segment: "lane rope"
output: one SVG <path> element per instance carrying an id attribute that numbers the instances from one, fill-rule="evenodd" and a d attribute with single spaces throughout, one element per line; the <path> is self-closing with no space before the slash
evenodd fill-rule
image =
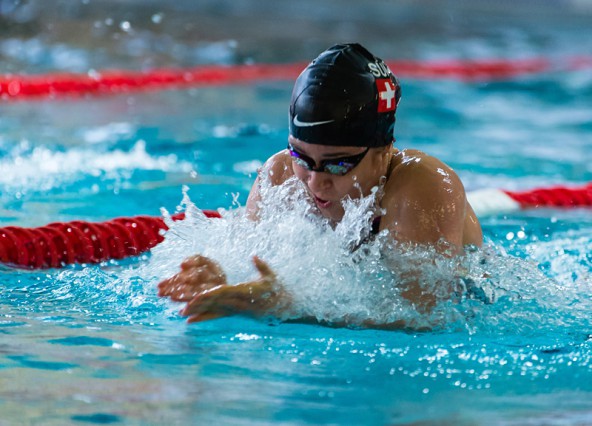
<path id="1" fill-rule="evenodd" d="M 54 268 L 72 264 L 99 263 L 113 259 L 121 259 L 142 254 L 164 240 L 163 234 L 168 228 L 162 217 L 136 216 L 130 217 L 116 218 L 105 222 L 97 223 L 83 221 L 57 222 L 36 228 L 26 228 L 11 226 L 0 228 L 0 263 L 36 269 Z M 212 218 L 220 217 L 219 212 L 206 210 L 203 214 Z M 184 212 L 172 216 L 173 220 L 184 220 Z"/>
<path id="2" fill-rule="evenodd" d="M 174 69 L 168 68 L 145 71 L 114 70 L 92 71 L 78 74 L 61 72 L 35 75 L 0 75 L 0 98 L 6 100 L 22 100 L 122 94 L 127 93 L 219 85 L 240 84 L 259 81 L 294 80 L 307 64 L 303 62 L 284 64 L 262 64 L 223 66 L 216 65 Z M 543 58 L 531 58 L 529 59 L 491 60 L 401 61 L 387 61 L 388 66 L 400 77 L 426 79 L 455 79 L 465 81 L 490 81 L 508 79 L 531 74 L 551 71 L 557 68 L 556 61 L 552 62 Z M 592 58 L 584 57 L 573 57 L 562 60 L 560 69 L 574 70 L 592 68 Z"/>
<path id="3" fill-rule="evenodd" d="M 88 264 L 140 255 L 164 240 L 163 234 L 168 229 L 163 218 L 147 216 L 117 218 L 101 223 L 78 221 L 53 223 L 37 228 L 26 228 L 11 226 L 0 228 L 0 263 L 33 269 L 56 268 L 72 264 Z M 579 187 L 571 187 L 559 186 L 535 189 L 521 192 L 486 189 L 469 192 L 467 196 L 478 217 L 489 215 L 510 213 L 525 209 L 545 207 L 592 207 L 592 183 Z M 219 218 L 220 214 L 215 211 L 207 210 L 203 212 L 207 217 Z M 172 216 L 173 220 L 184 220 L 184 212 Z"/>
<path id="4" fill-rule="evenodd" d="M 522 210 L 536 208 L 565 208 L 592 207 L 592 182 L 582 186 L 574 187 L 560 186 L 562 185 L 544 188 L 538 188 L 525 191 L 513 191 L 494 189 L 485 189 L 467 192 L 467 197 L 477 216 L 479 217 L 516 212 Z"/>

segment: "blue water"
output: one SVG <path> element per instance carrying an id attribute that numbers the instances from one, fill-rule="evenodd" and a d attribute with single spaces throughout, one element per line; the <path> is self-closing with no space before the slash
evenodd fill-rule
<path id="1" fill-rule="evenodd" d="M 375 319 L 387 314 L 391 306 L 402 309 L 397 297 L 380 289 L 392 283 L 386 273 L 350 261 L 333 237 L 301 222 L 296 236 L 281 219 L 269 224 L 269 229 L 253 229 L 232 215 L 244 203 L 258 166 L 271 154 L 284 148 L 287 136 L 286 109 L 291 89 L 290 81 L 181 90 L 107 97 L 7 102 L 0 104 L 0 226 L 39 226 L 53 221 L 90 220 L 145 214 L 156 216 L 181 208 L 224 209 L 224 221 L 181 225 L 153 252 L 136 258 L 38 272 L 0 265 L 0 424 L 286 424 L 567 425 L 592 423 L 592 215 L 590 210 L 543 209 L 481 218 L 487 247 L 464 258 L 462 264 L 476 281 L 490 303 L 470 296 L 439 306 L 442 317 L 432 331 L 377 331 L 258 321 L 237 317 L 188 326 L 177 314 L 178 306 L 156 297 L 155 283 L 174 272 L 185 255 L 199 249 L 221 262 L 234 282 L 254 275 L 248 257 L 256 252 L 271 263 L 292 291 L 300 292 L 299 307 L 329 321 L 348 311 Z M 204 1 L 202 10 L 180 2 L 178 8 L 114 10 L 83 2 L 65 14 L 41 15 L 35 1 L 10 15 L 37 31 L 6 30 L 0 52 L 6 72 L 85 71 L 92 68 L 221 63 L 306 60 L 337 38 L 360 37 L 387 58 L 423 59 L 544 56 L 559 61 L 564 56 L 590 53 L 589 27 L 563 3 L 553 12 L 547 2 L 537 10 L 536 21 L 527 13 L 529 2 L 520 3 L 507 19 L 487 2 L 440 11 L 444 19 L 420 9 L 391 6 L 392 18 L 382 17 L 382 2 L 370 2 L 359 20 L 348 14 L 332 35 L 314 18 L 308 18 L 310 40 L 302 43 L 287 25 L 285 40 L 293 50 L 279 49 L 273 36 L 263 43 L 247 27 L 239 5 L 229 9 L 226 17 Z M 592 181 L 592 78 L 589 70 L 547 72 L 499 82 L 403 79 L 403 97 L 397 123 L 397 145 L 422 149 L 443 159 L 458 171 L 468 191 L 484 188 L 524 189 L 555 184 L 578 184 Z M 213 32 L 214 26 L 198 19 L 202 13 L 215 22 L 238 23 L 222 41 L 197 38 L 191 17 Z M 251 4 L 259 13 L 262 27 L 274 19 L 305 19 L 298 9 L 265 8 Z M 92 48 L 83 36 L 68 38 L 67 28 L 93 28 Z M 377 19 L 383 34 L 363 33 L 365 19 Z M 405 38 L 396 29 L 386 30 L 390 18 L 406 29 Z M 432 257 L 444 273 L 452 265 Z M 430 254 L 414 253 L 394 260 Z M 427 268 L 434 279 L 439 271 Z"/>

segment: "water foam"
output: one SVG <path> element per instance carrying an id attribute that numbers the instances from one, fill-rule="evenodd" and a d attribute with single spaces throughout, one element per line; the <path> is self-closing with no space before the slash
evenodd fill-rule
<path id="1" fill-rule="evenodd" d="M 587 324 L 584 310 L 590 303 L 582 304 L 576 299 L 582 283 L 576 288 L 571 283 L 561 282 L 543 273 L 535 261 L 507 255 L 498 247 L 492 245 L 470 250 L 463 256 L 451 258 L 437 253 L 433 247 L 403 246 L 392 241 L 385 231 L 360 245 L 370 233 L 372 215 L 368 207 L 374 205 L 376 193 L 358 200 L 346 200 L 344 220 L 336 226 L 320 216 L 302 184 L 294 180 L 282 186 L 264 188 L 258 222 L 248 220 L 241 209 L 221 210 L 222 219 L 208 219 L 192 202 L 186 192 L 180 207 L 186 211 L 187 219 L 181 222 L 170 222 L 165 241 L 153 250 L 150 262 L 144 266 L 144 274 L 150 275 L 152 281 L 163 279 L 177 272 L 181 261 L 190 254 L 200 253 L 217 261 L 226 272 L 230 285 L 252 280 L 258 276 L 251 259 L 255 254 L 266 261 L 278 275 L 282 287 L 292 298 L 291 310 L 277 315 L 283 320 L 308 317 L 327 323 L 356 327 L 371 323 L 382 324 L 402 321 L 408 327 L 415 329 L 463 330 L 471 333 L 482 332 L 504 335 L 508 333 L 543 333 L 556 331 L 567 324 Z M 400 294 L 410 282 L 417 282 L 423 290 L 434 295 L 436 304 L 430 310 L 418 309 Z"/>
<path id="2" fill-rule="evenodd" d="M 103 152 L 82 148 L 73 148 L 63 151 L 41 146 L 34 147 L 25 140 L 13 148 L 0 162 L 0 184 L 9 190 L 19 190 L 23 188 L 34 188 L 41 192 L 59 188 L 65 184 L 74 183 L 84 176 L 100 177 L 109 180 L 113 179 L 118 180 L 125 179 L 132 171 L 140 170 L 177 171 L 190 172 L 193 166 L 188 162 L 179 162 L 175 155 L 153 156 L 146 151 L 146 142 L 139 139 L 129 150 L 112 150 Z"/>

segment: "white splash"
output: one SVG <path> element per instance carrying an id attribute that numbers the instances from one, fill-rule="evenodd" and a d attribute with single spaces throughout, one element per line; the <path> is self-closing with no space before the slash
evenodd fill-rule
<path id="1" fill-rule="evenodd" d="M 147 170 L 178 171 L 189 172 L 193 169 L 189 162 L 180 162 L 175 155 L 153 156 L 146 151 L 146 142 L 139 139 L 128 151 L 116 150 L 101 152 L 92 149 L 78 148 L 71 148 L 65 151 L 61 151 L 42 146 L 31 148 L 28 142 L 23 142 L 0 160 L 0 184 L 9 189 L 36 188 L 40 191 L 44 191 L 59 187 L 67 183 L 75 182 L 85 175 L 110 177 L 117 178 L 118 174 L 124 171 Z"/>
<path id="2" fill-rule="evenodd" d="M 200 253 L 217 261 L 226 272 L 230 285 L 251 280 L 257 276 L 251 260 L 254 254 L 267 261 L 279 277 L 284 290 L 290 294 L 293 304 L 290 317 L 311 317 L 320 321 L 357 327 L 369 322 L 381 324 L 403 321 L 406 326 L 416 329 L 464 330 L 469 332 L 486 331 L 494 334 L 512 332 L 541 332 L 569 321 L 587 321 L 581 305 L 574 301 L 574 293 L 539 270 L 535 262 L 509 256 L 492 247 L 470 250 L 463 256 L 451 258 L 438 254 L 433 248 L 406 246 L 394 243 L 385 232 L 367 241 L 372 216 L 369 209 L 375 202 L 375 195 L 345 202 L 346 213 L 342 222 L 334 228 L 327 220 L 319 216 L 303 185 L 295 179 L 282 186 L 262 188 L 263 199 L 258 222 L 248 220 L 241 209 L 221 211 L 222 219 L 208 219 L 191 201 L 185 192 L 182 205 L 187 217 L 184 221 L 174 222 L 167 219 L 169 227 L 165 241 L 155 248 L 142 274 L 151 277 L 153 283 L 176 273 L 182 260 L 191 254 Z M 420 289 L 434 296 L 434 306 L 428 310 L 419 309 L 402 296 L 402 290 L 416 282 Z"/>

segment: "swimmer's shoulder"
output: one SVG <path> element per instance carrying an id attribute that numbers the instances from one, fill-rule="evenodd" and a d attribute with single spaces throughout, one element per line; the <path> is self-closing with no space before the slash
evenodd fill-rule
<path id="1" fill-rule="evenodd" d="M 260 179 L 264 178 L 269 180 L 272 185 L 280 185 L 290 178 L 294 176 L 291 160 L 288 150 L 282 150 L 269 158 L 261 168 L 259 172 L 259 177 Z"/>
<path id="2" fill-rule="evenodd" d="M 385 186 L 382 207 L 386 209 L 385 219 L 379 228 L 383 229 L 389 226 L 396 228 L 393 224 L 399 224 L 400 229 L 395 229 L 403 233 L 415 222 L 419 212 L 432 212 L 436 217 L 443 211 L 449 212 L 443 216 L 451 219 L 455 211 L 459 213 L 460 230 L 457 235 L 461 245 L 470 245 L 481 246 L 483 237 L 480 224 L 466 197 L 464 186 L 459 177 L 452 168 L 437 158 L 418 150 L 398 150 L 394 149 L 388 178 Z M 401 215 L 405 212 L 412 212 L 409 221 L 405 221 Z M 451 234 L 449 241 L 454 241 L 455 234 Z"/>
<path id="3" fill-rule="evenodd" d="M 265 182 L 266 185 L 278 186 L 286 182 L 289 178 L 293 176 L 293 172 L 290 155 L 286 149 L 275 154 L 268 159 L 263 166 L 259 168 L 256 179 L 250 191 L 246 206 L 247 217 L 253 220 L 257 220 L 259 208 L 259 203 L 261 199 L 261 185 Z"/>
<path id="4" fill-rule="evenodd" d="M 437 158 L 419 150 L 413 149 L 408 149 L 400 150 L 393 148 L 392 157 L 389 170 L 388 183 L 392 186 L 398 187 L 411 185 L 412 186 L 421 186 L 427 183 L 433 179 L 441 179 L 446 174 L 456 179 L 456 173 L 446 164 Z"/>
<path id="5" fill-rule="evenodd" d="M 390 165 L 389 173 L 384 188 L 384 193 L 381 206 L 387 210 L 387 222 L 397 222 L 403 212 L 414 212 L 412 216 L 419 212 L 429 212 L 438 210 L 452 203 L 466 203 L 466 197 L 462 183 L 454 171 L 440 160 L 419 150 L 405 149 L 407 150 L 394 150 Z"/>

